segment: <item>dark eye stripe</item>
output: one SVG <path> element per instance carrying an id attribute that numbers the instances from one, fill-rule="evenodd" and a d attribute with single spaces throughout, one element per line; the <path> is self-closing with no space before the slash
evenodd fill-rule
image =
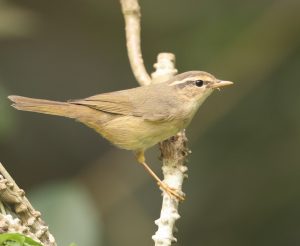
<path id="1" fill-rule="evenodd" d="M 195 81 L 186 81 L 178 84 L 176 84 L 176 87 L 183 88 L 187 86 L 189 86 L 195 83 L 193 82 Z"/>
<path id="2" fill-rule="evenodd" d="M 176 84 L 177 87 L 182 88 L 186 87 L 187 86 L 195 86 L 195 81 L 197 80 L 188 80 L 184 82 L 179 84 Z M 207 84 L 207 82 L 205 81 L 203 81 L 203 85 Z"/>

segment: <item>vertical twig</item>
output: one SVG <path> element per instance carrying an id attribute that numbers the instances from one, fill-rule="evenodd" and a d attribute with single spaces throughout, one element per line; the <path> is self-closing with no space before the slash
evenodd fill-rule
<path id="1" fill-rule="evenodd" d="M 132 70 L 138 82 L 142 85 L 153 83 L 157 83 L 168 80 L 177 73 L 177 69 L 175 67 L 175 56 L 170 53 L 159 53 L 157 62 L 154 66 L 156 70 L 152 75 L 152 82 L 146 71 L 143 62 L 140 45 L 140 8 L 137 0 L 120 0 L 122 7 L 122 11 L 125 19 L 126 29 L 127 49 Z M 175 136 L 161 143 L 160 147 L 163 164 L 162 168 L 164 177 L 164 182 L 169 186 L 175 189 L 179 192 L 182 192 L 182 185 L 187 169 L 185 165 L 185 158 L 189 152 L 186 146 L 187 139 L 183 130 Z M 174 198 L 163 192 L 163 200 L 160 218 L 155 221 L 158 228 L 157 232 L 152 237 L 155 243 L 155 246 L 168 246 L 177 240 L 173 235 L 176 220 L 180 217 L 178 210 L 178 201 Z"/>
<path id="2" fill-rule="evenodd" d="M 164 183 L 181 193 L 182 193 L 182 186 L 187 168 L 185 165 L 185 159 L 189 152 L 188 148 L 186 147 L 187 143 L 187 139 L 185 135 L 185 131 L 183 130 L 173 137 L 160 143 L 161 158 L 163 162 L 163 167 L 162 167 L 164 179 Z M 175 227 L 175 223 L 180 217 L 178 210 L 179 201 L 171 197 L 165 192 L 163 192 L 162 209 L 161 207 L 160 218 L 155 221 L 155 223 L 158 227 L 156 232 L 152 237 L 155 243 L 155 246 L 168 246 L 177 241 L 173 234 Z M 175 56 L 170 53 L 160 53 L 158 56 L 157 63 L 153 66 L 157 69 L 152 75 L 154 82 L 160 82 L 170 78 L 177 73 L 175 66 Z"/>
<path id="3" fill-rule="evenodd" d="M 143 60 L 141 51 L 140 36 L 141 29 L 140 28 L 140 19 L 141 17 L 140 8 L 137 0 L 120 0 L 125 21 L 126 41 L 128 54 L 132 70 L 134 74 L 136 79 L 140 85 L 147 85 L 151 83 L 151 79 L 148 74 L 145 68 Z"/>

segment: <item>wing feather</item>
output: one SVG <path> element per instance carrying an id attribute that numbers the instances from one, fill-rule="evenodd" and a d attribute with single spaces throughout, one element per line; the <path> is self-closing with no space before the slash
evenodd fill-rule
<path id="1" fill-rule="evenodd" d="M 125 115 L 131 115 L 137 117 L 141 117 L 146 120 L 151 121 L 169 121 L 173 119 L 174 111 L 178 107 L 180 103 L 177 105 L 174 104 L 174 99 L 170 101 L 170 95 L 168 92 L 168 88 L 162 88 L 165 92 L 163 96 L 161 96 L 161 85 L 149 85 L 151 86 L 138 87 L 131 89 L 113 92 L 100 94 L 83 99 L 70 101 L 70 103 L 82 105 L 86 106 L 105 112 L 114 114 Z M 172 102 L 172 105 L 169 103 Z M 149 91 L 149 87 L 151 88 Z"/>
<path id="2" fill-rule="evenodd" d="M 70 103 L 83 105 L 86 106 L 102 111 L 109 113 L 115 114 L 126 115 L 131 115 L 134 110 L 134 106 L 129 97 L 123 92 L 125 91 L 117 91 L 115 92 L 105 93 L 93 96 L 83 99 L 70 101 Z"/>

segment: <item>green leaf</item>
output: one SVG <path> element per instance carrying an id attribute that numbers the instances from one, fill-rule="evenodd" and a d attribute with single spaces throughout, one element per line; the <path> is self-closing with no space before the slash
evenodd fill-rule
<path id="1" fill-rule="evenodd" d="M 0 246 L 42 246 L 41 244 L 26 236 L 18 233 L 3 233 L 5 234 L 0 234 Z"/>

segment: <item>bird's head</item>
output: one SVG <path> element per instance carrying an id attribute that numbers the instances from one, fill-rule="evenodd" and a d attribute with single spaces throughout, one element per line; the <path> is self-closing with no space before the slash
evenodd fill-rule
<path id="1" fill-rule="evenodd" d="M 200 71 L 189 71 L 191 72 L 186 72 L 175 76 L 167 82 L 169 86 L 173 87 L 176 91 L 176 94 L 181 97 L 194 101 L 201 103 L 216 89 L 221 89 L 219 88 L 234 84 L 230 81 L 220 80 L 216 78 L 212 75 L 206 72 Z"/>

